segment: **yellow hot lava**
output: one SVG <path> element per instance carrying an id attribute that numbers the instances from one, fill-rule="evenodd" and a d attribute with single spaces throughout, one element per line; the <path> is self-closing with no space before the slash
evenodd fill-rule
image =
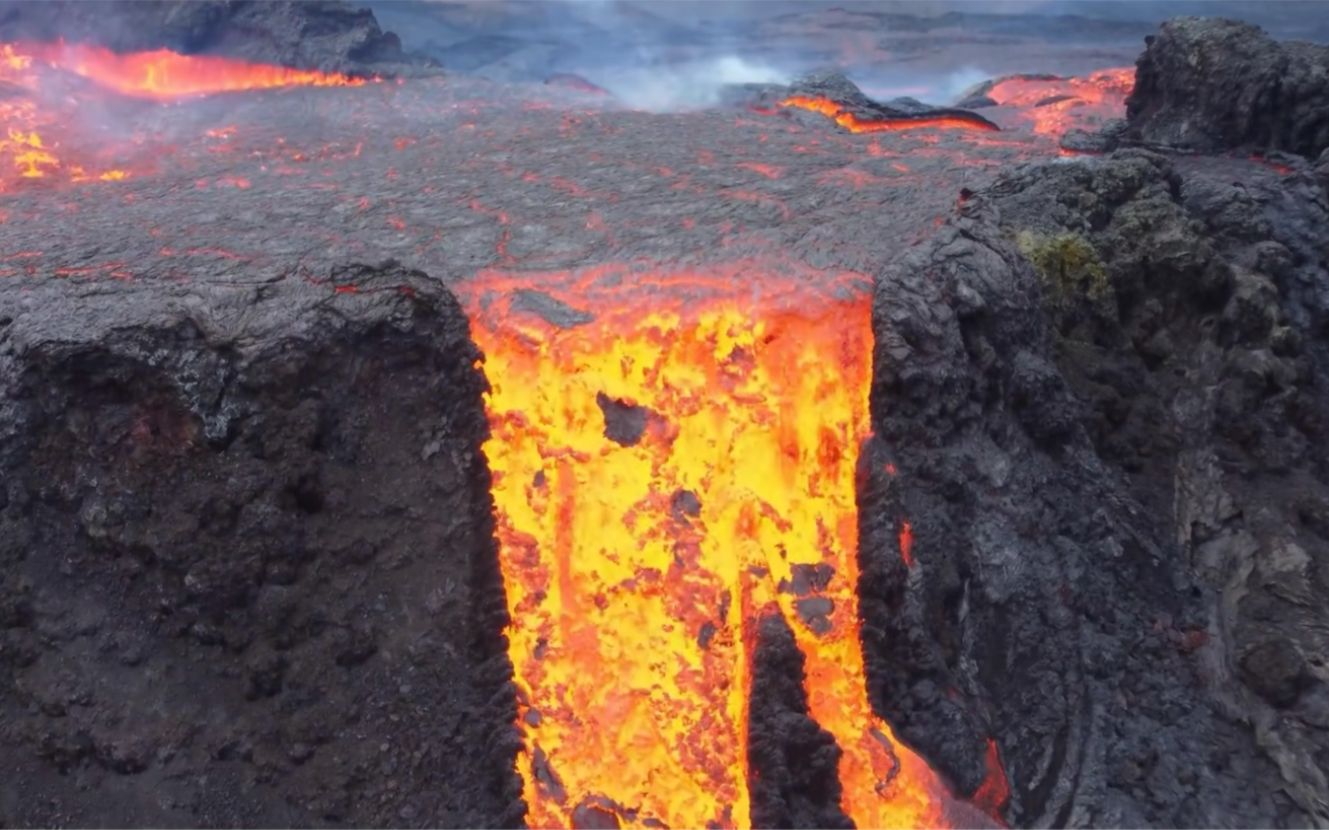
<path id="1" fill-rule="evenodd" d="M 947 790 L 924 761 L 896 740 L 868 704 L 858 630 L 855 477 L 859 443 L 869 434 L 870 303 L 861 277 L 826 275 L 745 263 L 705 274 L 636 274 L 605 269 L 578 276 L 481 274 L 470 286 L 474 335 L 486 356 L 492 436 L 484 448 L 492 471 L 502 565 L 513 623 L 509 633 L 526 745 L 519 763 L 532 827 L 574 826 L 589 819 L 578 808 L 612 812 L 621 826 L 736 827 L 750 824 L 745 747 L 750 650 L 743 615 L 777 602 L 805 655 L 810 714 L 841 746 L 842 808 L 861 827 L 942 827 Z M 510 302 L 527 288 L 538 288 L 592 318 L 562 329 Z M 804 607 L 781 583 L 793 582 L 795 565 L 829 566 L 829 579 Z"/>

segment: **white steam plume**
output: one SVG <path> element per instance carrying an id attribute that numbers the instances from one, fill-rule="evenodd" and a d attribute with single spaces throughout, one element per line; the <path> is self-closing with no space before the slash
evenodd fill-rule
<path id="1" fill-rule="evenodd" d="M 629 107 L 650 111 L 669 111 L 700 108 L 718 104 L 722 87 L 732 84 L 755 83 L 788 83 L 790 74 L 769 65 L 734 56 L 716 58 L 669 66 L 618 68 L 610 76 L 597 81 Z M 596 0 L 581 0 L 588 3 Z"/>

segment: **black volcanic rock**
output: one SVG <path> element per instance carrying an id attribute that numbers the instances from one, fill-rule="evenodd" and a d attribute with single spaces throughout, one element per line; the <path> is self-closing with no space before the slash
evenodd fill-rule
<path id="1" fill-rule="evenodd" d="M 458 302 L 434 280 L 394 265 L 342 268 L 317 285 L 300 275 L 266 281 L 102 284 L 37 275 L 0 284 L 0 685 L 0 751 L 6 759 L 3 819 L 7 827 L 77 823 L 76 815 L 123 826 L 308 826 L 326 822 L 388 827 L 412 816 L 431 826 L 515 826 L 523 815 L 514 768 L 516 707 L 501 633 L 507 618 L 492 531 L 489 478 L 479 446 L 487 434 L 477 350 Z M 118 796 L 69 783 L 115 778 Z M 168 791 L 156 775 L 170 767 Z"/>
<path id="2" fill-rule="evenodd" d="M 900 733 L 964 790 L 982 774 L 972 745 L 986 733 L 996 737 L 1012 785 L 1010 826 L 1317 826 L 1329 817 L 1324 756 L 1328 718 L 1329 543 L 1317 529 L 1329 494 L 1329 275 L 1322 255 L 1329 224 L 1324 196 L 1311 181 L 1261 164 L 1222 158 L 1175 158 L 1127 149 L 1105 157 L 1019 166 L 960 206 L 958 216 L 879 275 L 874 311 L 873 463 L 860 496 L 863 636 L 874 703 Z M 897 539 L 902 521 L 912 525 L 912 568 L 903 562 Z"/>
<path id="3" fill-rule="evenodd" d="M 1208 153 L 1240 149 L 1280 150 L 1315 158 L 1329 145 L 1329 47 L 1300 42 L 1276 42 L 1258 27 L 1228 19 L 1178 18 L 1164 23 L 1157 34 L 1146 39 L 1147 48 L 1137 61 L 1136 85 L 1127 100 L 1127 115 L 1134 138 L 1150 143 Z"/>
<path id="4" fill-rule="evenodd" d="M 187 54 L 211 54 L 296 68 L 352 72 L 366 71 L 369 66 L 408 64 L 396 34 L 382 32 L 370 9 L 357 8 L 344 0 L 275 0 L 271 2 L 243 2 L 239 0 L 109 0 L 93 3 L 76 0 L 0 1 L 0 42 L 28 40 L 49 41 L 60 39 L 101 45 L 120 53 L 165 48 Z"/>

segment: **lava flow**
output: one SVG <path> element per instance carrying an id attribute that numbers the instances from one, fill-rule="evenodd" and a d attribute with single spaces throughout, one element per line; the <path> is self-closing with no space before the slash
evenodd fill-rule
<path id="1" fill-rule="evenodd" d="M 1073 127 L 1093 129 L 1106 119 L 1120 117 L 1124 112 L 1126 99 L 1133 89 L 1135 72 L 1133 67 L 1102 70 L 1085 77 L 1062 78 L 1013 76 L 997 81 L 986 94 L 999 105 L 1019 108 L 1021 118 L 1029 122 L 1031 131 L 1048 136 L 1060 136 Z"/>
<path id="2" fill-rule="evenodd" d="M 926 763 L 898 741 L 869 707 L 859 638 L 855 472 L 859 443 L 869 434 L 870 300 L 864 278 L 749 262 L 692 274 L 600 269 L 579 276 L 479 274 L 472 289 L 474 335 L 485 354 L 492 436 L 484 448 L 492 470 L 502 564 L 513 625 L 509 633 L 526 742 L 520 765 L 532 827 L 581 826 L 610 817 L 612 826 L 732 827 L 750 824 L 745 749 L 752 635 L 743 623 L 778 605 L 805 655 L 809 713 L 841 746 L 842 809 L 861 827 L 943 827 L 949 793 Z M 543 307 L 562 327 L 531 311 Z"/>
<path id="3" fill-rule="evenodd" d="M 6 191 L 9 178 L 36 179 L 59 173 L 72 182 L 123 179 L 130 174 L 125 170 L 98 164 L 98 148 L 72 154 L 78 156 L 78 163 L 71 162 L 63 144 L 84 138 L 76 112 L 83 96 L 76 89 L 63 96 L 52 95 L 51 74 L 76 76 L 123 97 L 167 101 L 219 93 L 293 86 L 352 86 L 365 84 L 365 80 L 341 75 L 249 63 L 217 57 L 182 55 L 166 50 L 120 55 L 101 47 L 82 44 L 0 44 L 0 192 Z M 85 143 L 99 144 L 95 138 Z"/>
<path id="4" fill-rule="evenodd" d="M 976 115 L 960 111 L 943 114 L 863 119 L 829 98 L 795 95 L 781 101 L 780 106 L 797 108 L 819 113 L 831 119 L 841 126 L 854 133 L 890 132 L 928 127 L 988 131 L 997 131 L 999 127 Z"/>

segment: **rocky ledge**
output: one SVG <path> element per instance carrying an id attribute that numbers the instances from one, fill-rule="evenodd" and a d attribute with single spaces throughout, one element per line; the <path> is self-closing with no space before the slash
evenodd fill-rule
<path id="1" fill-rule="evenodd" d="M 514 701 L 501 631 L 507 616 L 494 548 L 488 474 L 480 450 L 487 431 L 481 400 L 484 382 L 463 312 L 449 293 L 424 275 L 391 266 L 345 268 L 323 283 L 296 276 L 253 285 L 94 283 L 53 278 L 0 285 L 0 677 L 0 744 L 6 784 L 0 815 L 6 825 L 239 826 L 387 825 L 488 826 L 520 822 L 519 783 L 512 772 Z"/>
<path id="2" fill-rule="evenodd" d="M 1323 826 L 1329 818 L 1329 297 L 1329 218 L 1325 194 L 1310 176 L 1233 158 L 1169 158 L 1137 149 L 1105 156 L 1021 166 L 968 200 L 931 241 L 906 253 L 879 277 L 875 310 L 874 451 L 884 463 L 876 464 L 862 497 L 864 635 L 875 703 L 926 756 L 963 788 L 980 781 L 983 734 L 996 734 L 1012 787 L 1009 818 L 1013 826 Z M 912 568 L 903 563 L 897 540 L 903 521 L 913 526 Z"/>

